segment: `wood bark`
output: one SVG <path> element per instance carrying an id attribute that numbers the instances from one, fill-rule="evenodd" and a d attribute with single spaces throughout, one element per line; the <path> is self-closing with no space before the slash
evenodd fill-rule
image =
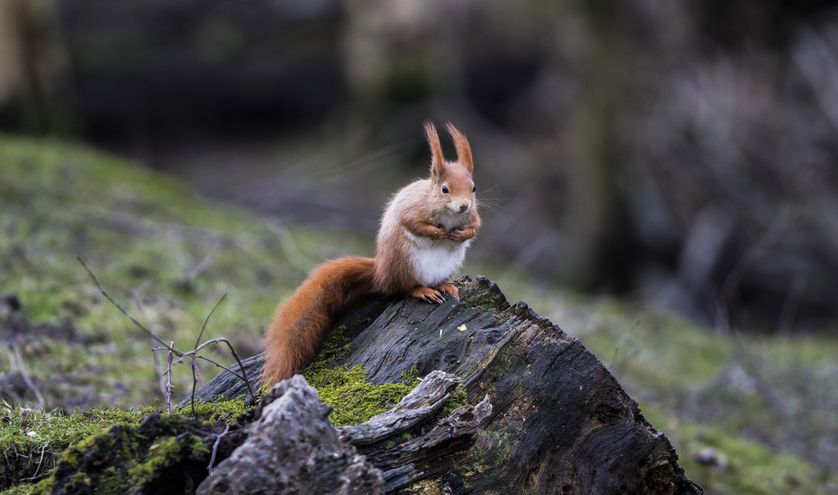
<path id="1" fill-rule="evenodd" d="M 337 324 L 352 341 L 351 351 L 336 364 L 363 365 L 371 382 L 382 383 L 398 381 L 411 370 L 426 378 L 421 387 L 391 411 L 364 424 L 341 428 L 341 436 L 382 473 L 384 492 L 418 493 L 437 490 L 442 493 L 599 493 L 701 493 L 701 489 L 685 477 L 670 441 L 645 420 L 638 406 L 603 365 L 580 342 L 521 303 L 510 305 L 496 285 L 484 277 L 459 279 L 461 300 L 434 305 L 408 299 L 374 299 L 355 309 Z M 200 390 L 200 400 L 246 395 L 243 385 L 225 372 Z M 462 383 L 467 392 L 468 404 L 441 418 L 436 414 L 455 383 Z M 257 378 L 261 364 L 261 356 L 246 360 L 249 375 Z"/>
<path id="2" fill-rule="evenodd" d="M 250 426 L 250 436 L 202 482 L 197 491 L 201 495 L 221 494 L 338 493 L 350 495 L 378 495 L 383 493 L 383 479 L 381 471 L 373 466 L 350 445 L 341 439 L 337 431 L 328 420 L 330 408 L 321 402 L 316 393 L 299 374 L 276 385 L 264 400 L 269 403 L 263 406 L 260 418 Z"/>

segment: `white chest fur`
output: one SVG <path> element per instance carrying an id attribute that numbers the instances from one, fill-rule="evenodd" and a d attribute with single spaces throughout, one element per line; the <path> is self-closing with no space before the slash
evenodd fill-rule
<path id="1" fill-rule="evenodd" d="M 448 280 L 461 266 L 464 260 L 466 252 L 471 243 L 471 239 L 461 243 L 448 240 L 433 240 L 429 238 L 416 236 L 408 231 L 404 230 L 405 237 L 415 246 L 411 258 L 411 262 L 415 278 L 425 287 L 433 287 Z"/>

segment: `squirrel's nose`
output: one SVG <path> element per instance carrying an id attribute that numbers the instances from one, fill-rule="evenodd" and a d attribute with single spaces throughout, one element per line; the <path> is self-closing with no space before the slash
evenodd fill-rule
<path id="1" fill-rule="evenodd" d="M 467 203 L 462 203 L 459 205 L 459 209 L 460 213 L 462 213 L 469 209 L 469 204 Z"/>

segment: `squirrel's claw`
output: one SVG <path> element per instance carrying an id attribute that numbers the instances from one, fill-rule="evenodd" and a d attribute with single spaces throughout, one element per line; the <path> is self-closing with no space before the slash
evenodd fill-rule
<path id="1" fill-rule="evenodd" d="M 439 304 L 444 302 L 444 297 L 440 291 L 432 288 L 422 287 L 414 289 L 409 293 L 410 296 L 424 301 L 430 303 L 435 304 Z"/>
<path id="2" fill-rule="evenodd" d="M 448 282 L 445 282 L 440 284 L 434 288 L 441 292 L 449 294 L 454 299 L 459 301 L 459 289 L 454 285 Z"/>

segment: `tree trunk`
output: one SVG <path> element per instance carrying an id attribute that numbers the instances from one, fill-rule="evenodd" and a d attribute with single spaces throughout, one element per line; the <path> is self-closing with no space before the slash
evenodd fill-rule
<path id="1" fill-rule="evenodd" d="M 701 489 L 685 477 L 669 440 L 645 420 L 637 405 L 602 364 L 580 342 L 521 303 L 510 305 L 495 284 L 485 278 L 458 280 L 462 300 L 433 305 L 410 299 L 375 299 L 355 309 L 337 324 L 352 341 L 352 349 L 340 364 L 363 365 L 373 383 L 397 382 L 410 370 L 427 378 L 394 409 L 361 425 L 338 428 L 342 441 L 350 444 L 381 472 L 382 491 L 409 493 L 600 493 L 701 493 Z M 226 371 L 199 391 L 199 400 L 247 395 L 243 385 Z M 459 382 L 467 389 L 468 403 L 446 415 L 438 412 Z M 245 361 L 251 379 L 257 380 L 262 363 L 260 355 Z M 307 458 L 312 447 L 301 444 L 297 454 Z M 251 438 L 260 433 L 257 424 L 251 428 Z M 346 452 L 342 443 L 334 452 Z"/>

